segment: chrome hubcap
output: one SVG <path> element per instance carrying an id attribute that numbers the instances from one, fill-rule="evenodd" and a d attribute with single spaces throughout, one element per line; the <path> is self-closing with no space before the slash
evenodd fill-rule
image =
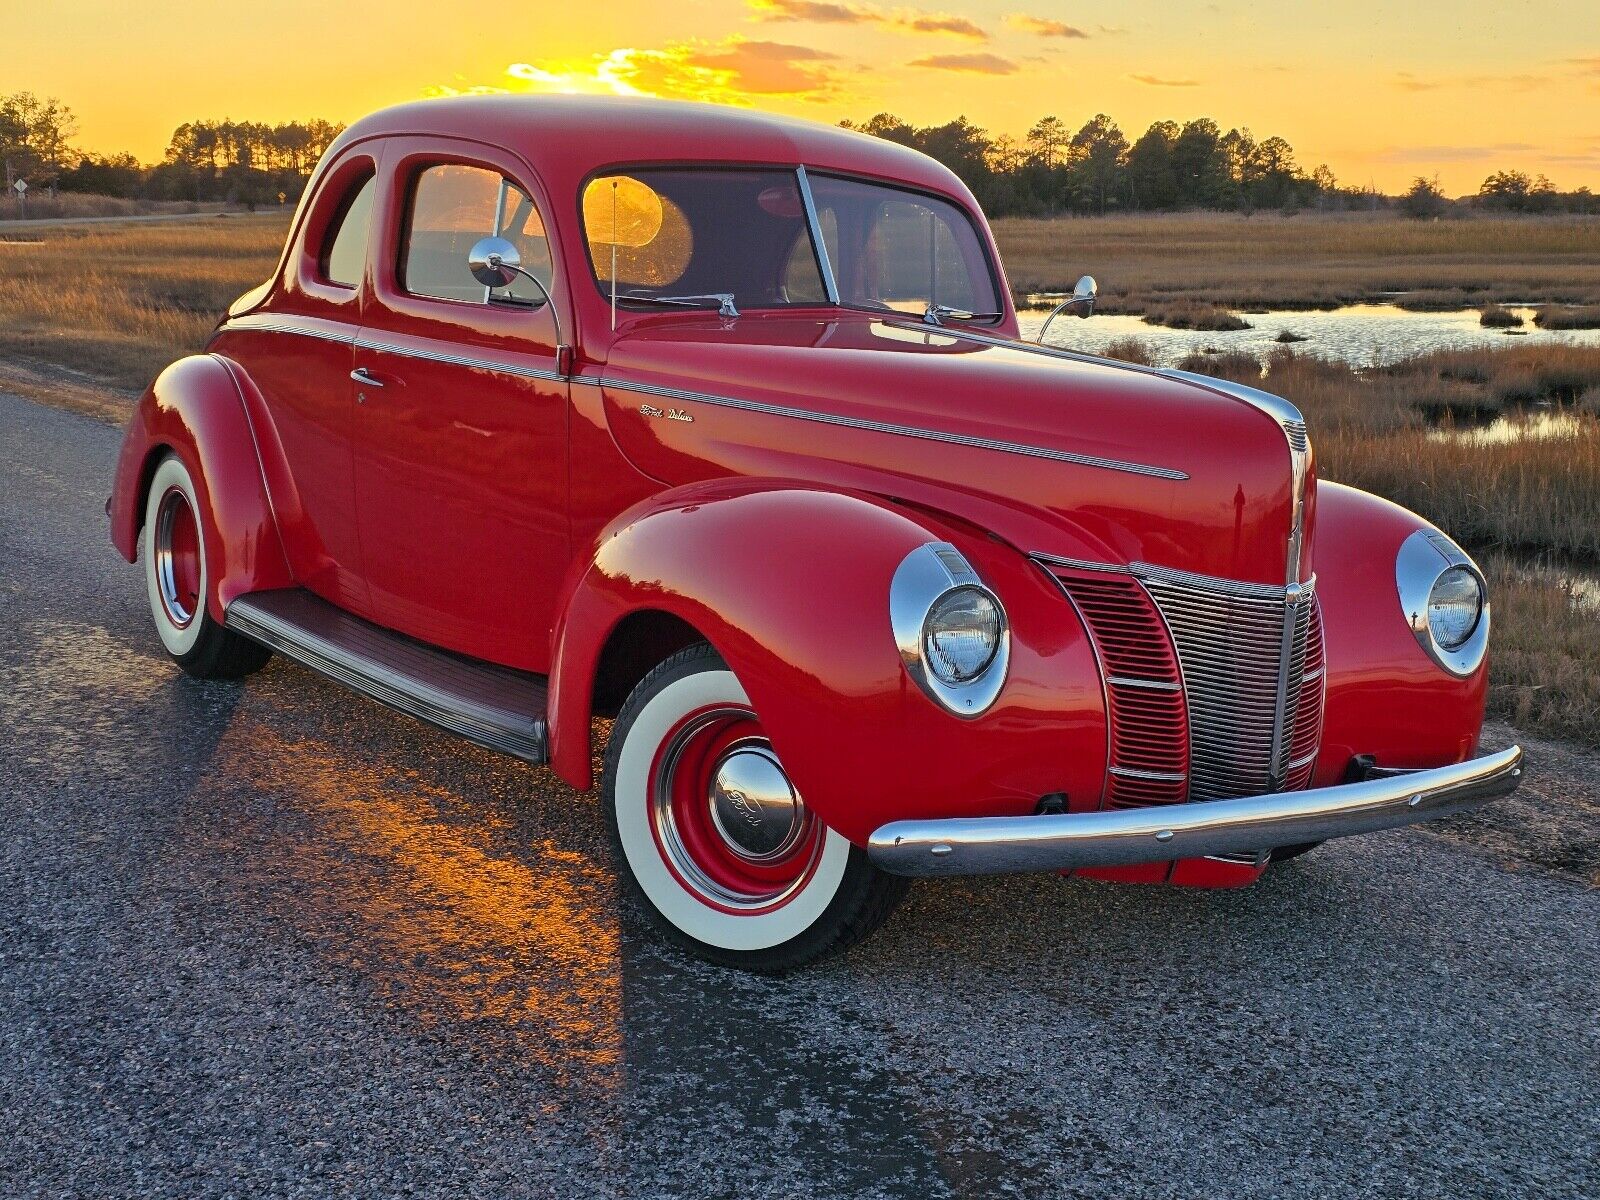
<path id="1" fill-rule="evenodd" d="M 745 744 L 727 751 L 712 769 L 708 802 L 713 826 L 731 851 L 750 862 L 771 862 L 793 851 L 804 830 L 804 807 L 773 753 L 763 745 Z"/>

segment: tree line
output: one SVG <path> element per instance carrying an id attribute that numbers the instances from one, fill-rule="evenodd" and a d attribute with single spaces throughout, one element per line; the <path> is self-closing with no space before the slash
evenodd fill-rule
<path id="1" fill-rule="evenodd" d="M 25 178 L 31 187 L 141 199 L 228 202 L 253 206 L 297 200 L 318 159 L 344 127 L 321 119 L 273 124 L 227 120 L 186 122 L 174 130 L 162 161 L 148 166 L 129 153 L 102 155 L 79 151 L 70 146 L 78 125 L 70 109 L 54 98 L 42 99 L 24 91 L 0 98 L 0 153 L 9 188 L 16 178 Z"/>
<path id="2" fill-rule="evenodd" d="M 991 134 L 962 117 L 942 125 L 917 127 L 887 112 L 844 126 L 915 148 L 944 163 L 967 184 L 991 216 L 1130 211 L 1378 208 L 1393 205 L 1416 217 L 1440 217 L 1467 205 L 1500 212 L 1600 212 L 1600 201 L 1586 188 L 1562 193 L 1546 178 L 1506 169 L 1489 175 L 1475 196 L 1452 201 L 1434 180 L 1419 179 L 1399 198 L 1341 185 L 1326 164 L 1305 171 L 1288 141 L 1277 135 L 1258 140 L 1247 127 L 1223 130 L 1210 118 L 1155 122 L 1132 143 L 1111 117 L 1098 113 L 1075 130 L 1056 116 L 1042 117 L 1020 138 Z M 161 163 L 145 165 L 130 154 L 97 155 L 72 148 L 78 125 L 70 109 L 58 100 L 20 92 L 0 97 L 0 152 L 7 188 L 20 176 L 36 187 L 131 198 L 266 204 L 297 200 L 313 167 L 344 126 L 321 120 L 272 124 L 226 120 L 186 122 L 174 130 Z"/>
<path id="3" fill-rule="evenodd" d="M 1381 208 L 1401 202 L 1402 210 L 1417 216 L 1441 216 L 1460 204 L 1516 212 L 1597 212 L 1600 207 L 1587 188 L 1559 193 L 1543 175 L 1534 180 L 1517 171 L 1499 171 L 1488 177 L 1477 195 L 1456 202 L 1445 197 L 1434 181 L 1419 180 L 1399 201 L 1369 188 L 1342 187 L 1326 164 L 1302 169 L 1289 142 L 1278 135 L 1259 139 L 1247 128 L 1223 129 L 1204 116 L 1185 122 L 1158 120 L 1133 142 L 1106 114 L 1096 114 L 1075 130 L 1054 115 L 1037 120 L 1022 139 L 990 133 L 962 118 L 939 126 L 917 127 L 887 112 L 863 122 L 842 121 L 843 126 L 915 148 L 942 162 L 963 180 L 991 216 L 1127 211 Z M 1410 202 L 1419 184 L 1428 187 L 1436 201 L 1417 213 Z"/>

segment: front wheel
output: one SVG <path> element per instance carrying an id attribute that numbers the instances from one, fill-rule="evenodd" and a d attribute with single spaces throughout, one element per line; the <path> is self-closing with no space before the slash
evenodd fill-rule
<path id="1" fill-rule="evenodd" d="M 144 528 L 144 565 L 148 598 L 154 624 L 165 649 L 183 671 L 198 678 L 238 678 L 259 669 L 270 658 L 270 650 L 220 625 L 206 607 L 212 577 L 206 555 L 198 491 L 183 460 L 171 453 L 157 465 L 146 496 Z"/>
<path id="2" fill-rule="evenodd" d="M 637 686 L 618 717 L 606 754 L 601 793 L 611 833 L 634 894 L 670 937 L 710 961 L 755 971 L 782 972 L 845 949 L 879 927 L 905 892 L 907 881 L 876 869 L 861 850 L 827 826 L 805 804 L 779 760 L 737 678 L 709 645 L 690 646 L 658 666 Z"/>

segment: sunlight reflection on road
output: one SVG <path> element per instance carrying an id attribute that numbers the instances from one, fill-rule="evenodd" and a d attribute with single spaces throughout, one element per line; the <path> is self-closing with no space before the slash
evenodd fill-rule
<path id="1" fill-rule="evenodd" d="M 231 796 L 243 788 L 269 798 L 274 809 L 271 836 L 252 838 L 237 862 L 243 887 L 263 883 L 259 896 L 280 898 L 293 922 L 327 956 L 360 974 L 387 1004 L 428 1025 L 472 1026 L 473 1037 L 516 1043 L 501 1047 L 541 1061 L 567 1082 L 576 1071 L 591 1088 L 620 1060 L 620 966 L 612 878 L 584 856 L 541 840 L 520 846 L 510 821 L 406 770 L 365 762 L 317 741 L 290 739 L 247 716 L 237 716 L 220 740 L 206 779 L 191 800 L 208 805 L 210 788 Z"/>

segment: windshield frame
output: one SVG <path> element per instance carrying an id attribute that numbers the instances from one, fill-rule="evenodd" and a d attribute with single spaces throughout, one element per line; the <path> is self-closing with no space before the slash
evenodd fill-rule
<path id="1" fill-rule="evenodd" d="M 804 207 L 806 232 L 825 292 L 825 300 L 786 304 L 738 304 L 739 311 L 779 313 L 823 309 L 865 313 L 887 319 L 924 324 L 922 315 L 842 302 L 811 187 L 810 172 L 914 196 L 921 196 L 948 204 L 962 216 L 975 239 L 997 304 L 995 316 L 980 316 L 961 325 L 997 326 L 1011 312 L 986 222 L 958 196 L 880 176 L 810 164 L 777 163 L 731 160 L 665 160 L 605 164 L 592 170 L 578 182 L 576 216 L 588 274 L 608 307 L 613 303 L 607 277 L 601 273 L 583 215 L 583 198 L 590 184 L 605 176 L 663 171 L 775 171 L 793 175 Z M 677 315 L 656 305 L 629 304 L 626 295 L 617 295 L 617 313 L 663 316 L 684 315 L 704 317 L 710 308 L 682 308 Z"/>

